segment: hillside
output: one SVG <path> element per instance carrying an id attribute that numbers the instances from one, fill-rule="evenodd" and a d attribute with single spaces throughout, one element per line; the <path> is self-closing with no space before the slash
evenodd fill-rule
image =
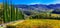
<path id="1" fill-rule="evenodd" d="M 53 12 L 51 13 L 57 13 L 58 14 L 59 13 L 60 15 L 60 12 L 55 11 L 60 9 L 60 4 L 54 4 L 46 5 L 40 4 L 36 4 L 34 5 L 15 5 L 15 7 L 17 7 L 25 11 L 27 10 L 31 10 L 42 11 L 42 10 L 46 11 L 47 10 L 51 10 L 52 8 Z"/>

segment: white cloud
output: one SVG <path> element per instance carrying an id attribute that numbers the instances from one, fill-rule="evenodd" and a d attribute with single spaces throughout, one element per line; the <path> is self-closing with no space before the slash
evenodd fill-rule
<path id="1" fill-rule="evenodd" d="M 60 4 L 60 0 L 55 0 L 54 4 Z"/>
<path id="2" fill-rule="evenodd" d="M 41 3 L 30 3 L 30 5 L 39 4 Z"/>
<path id="3" fill-rule="evenodd" d="M 55 0 L 55 2 L 49 3 L 47 4 L 60 4 L 60 0 Z"/>
<path id="4" fill-rule="evenodd" d="M 55 0 L 54 2 L 48 3 L 44 3 L 38 2 L 27 4 L 29 5 L 40 4 L 47 4 L 45 5 L 54 4 L 60 4 L 60 0 Z"/>

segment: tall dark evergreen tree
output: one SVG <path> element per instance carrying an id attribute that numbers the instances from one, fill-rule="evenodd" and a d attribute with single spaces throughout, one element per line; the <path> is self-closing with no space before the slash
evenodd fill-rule
<path id="1" fill-rule="evenodd" d="M 4 22 L 8 22 L 8 12 L 7 14 L 8 8 L 8 2 L 7 1 L 9 0 L 4 0 L 3 3 L 3 8 L 4 6 L 3 10 L 3 14 Z"/>

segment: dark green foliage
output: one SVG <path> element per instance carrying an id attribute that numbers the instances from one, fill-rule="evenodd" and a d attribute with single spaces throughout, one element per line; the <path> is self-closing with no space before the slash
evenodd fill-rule
<path id="1" fill-rule="evenodd" d="M 16 9 L 16 18 L 17 20 L 22 19 L 24 19 L 24 15 L 22 14 L 22 10 L 21 12 L 17 7 Z"/>
<path id="2" fill-rule="evenodd" d="M 16 28 L 16 26 L 11 26 L 13 25 L 9 26 L 11 25 L 7 25 L 6 28 Z"/>
<path id="3" fill-rule="evenodd" d="M 24 19 L 24 15 L 22 11 L 16 7 L 16 20 L 19 20 Z"/>
<path id="4" fill-rule="evenodd" d="M 15 8 L 12 4 L 11 6 L 11 21 L 14 21 L 15 19 Z"/>
<path id="5" fill-rule="evenodd" d="M 55 19 L 60 20 L 60 17 L 52 17 L 51 14 L 36 14 L 38 15 L 30 16 L 30 19 Z"/>
<path id="6" fill-rule="evenodd" d="M 4 6 L 3 10 L 4 8 L 3 13 L 4 18 L 3 16 L 4 19 L 4 22 L 8 22 L 8 15 L 7 10 L 8 12 L 7 8 L 8 10 L 8 5 L 6 1 L 4 2 Z"/>
<path id="7" fill-rule="evenodd" d="M 3 15 L 3 9 L 0 9 L 0 17 L 4 16 Z"/>
<path id="8" fill-rule="evenodd" d="M 3 5 L 4 6 L 3 9 L 3 19 L 5 23 L 17 20 L 24 19 L 24 14 L 23 16 L 22 11 L 18 10 L 18 8 L 15 9 L 14 5 L 9 6 L 8 2 L 6 0 Z"/>

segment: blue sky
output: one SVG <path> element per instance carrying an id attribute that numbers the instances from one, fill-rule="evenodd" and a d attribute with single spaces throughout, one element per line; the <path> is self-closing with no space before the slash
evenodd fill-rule
<path id="1" fill-rule="evenodd" d="M 13 4 L 57 4 L 55 3 L 60 4 L 60 0 L 9 0 L 13 2 Z M 1 3 L 3 1 L 1 0 L 0 0 Z"/>

